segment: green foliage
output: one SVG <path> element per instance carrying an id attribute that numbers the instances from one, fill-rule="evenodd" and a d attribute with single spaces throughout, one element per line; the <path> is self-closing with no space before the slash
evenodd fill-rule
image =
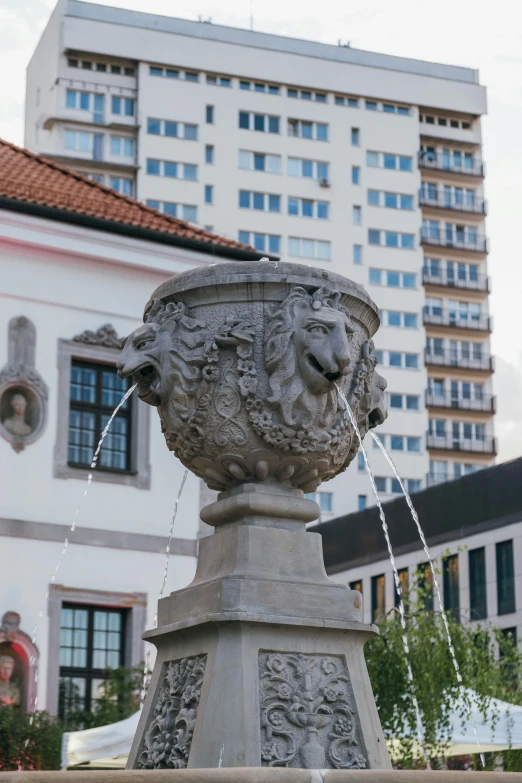
<path id="1" fill-rule="evenodd" d="M 444 748 L 450 738 L 450 716 L 458 702 L 462 703 L 460 690 L 447 642 L 442 613 L 424 610 L 425 596 L 420 578 L 407 598 L 407 634 L 415 692 L 419 704 L 425 739 L 425 750 L 431 758 L 443 756 Z M 491 698 L 497 698 L 516 704 L 522 703 L 522 689 L 520 683 L 522 672 L 522 655 L 511 639 L 504 639 L 500 628 L 473 625 L 446 614 L 464 687 L 477 692 L 479 712 L 485 717 L 492 709 Z M 417 721 L 411 697 L 411 687 L 408 679 L 399 614 L 394 611 L 379 623 L 380 636 L 369 641 L 365 648 L 365 655 L 385 737 L 399 740 L 397 750 L 402 766 L 415 767 L 415 745 L 417 737 Z M 463 705 L 459 715 L 463 721 L 467 718 L 467 710 Z M 499 647 L 503 654 L 499 659 Z"/>
<path id="2" fill-rule="evenodd" d="M 60 769 L 61 747 L 63 727 L 59 721 L 45 712 L 36 712 L 31 723 L 31 716 L 22 712 L 15 707 L 0 707 L 0 771 L 19 770 L 56 770 Z"/>

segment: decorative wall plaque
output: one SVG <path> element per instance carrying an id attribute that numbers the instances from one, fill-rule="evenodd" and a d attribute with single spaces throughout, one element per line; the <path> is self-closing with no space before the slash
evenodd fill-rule
<path id="1" fill-rule="evenodd" d="M 42 433 L 46 421 L 48 393 L 47 386 L 35 367 L 36 330 L 34 324 L 24 316 L 11 318 L 8 328 L 8 361 L 0 373 L 0 434 L 9 441 L 16 452 L 20 452 L 27 445 L 35 441 Z"/>
<path id="2" fill-rule="evenodd" d="M 344 655 L 331 655 L 268 652 L 259 651 L 259 666 L 261 721 L 261 765 L 313 769 L 365 769 L 368 765 L 352 690 Z"/>
<path id="3" fill-rule="evenodd" d="M 36 691 L 35 674 L 38 664 L 39 652 L 28 635 L 19 629 L 21 619 L 19 614 L 13 611 L 8 611 L 3 616 L 0 628 L 0 706 L 8 706 L 19 707 L 26 711 L 33 710 Z"/>
<path id="4" fill-rule="evenodd" d="M 164 663 L 151 712 L 152 718 L 144 735 L 143 748 L 137 757 L 136 768 L 145 769 L 181 769 L 187 766 L 200 699 L 202 682 L 204 677 L 207 655 L 206 654 Z"/>

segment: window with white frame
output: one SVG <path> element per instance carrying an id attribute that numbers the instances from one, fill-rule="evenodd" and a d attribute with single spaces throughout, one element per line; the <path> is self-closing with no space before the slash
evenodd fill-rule
<path id="1" fill-rule="evenodd" d="M 132 197 L 133 193 L 133 181 L 128 178 L 111 176 L 109 180 L 111 188 L 120 193 L 127 196 Z"/>
<path id="2" fill-rule="evenodd" d="M 267 252 L 279 255 L 281 247 L 281 236 L 239 230 L 238 234 L 238 240 L 242 243 L 253 247 L 260 252 Z"/>
<path id="3" fill-rule="evenodd" d="M 334 95 L 334 104 L 337 105 L 346 106 L 352 108 L 359 108 L 359 102 L 357 98 L 348 96 Z"/>
<path id="4" fill-rule="evenodd" d="M 367 195 L 367 202 L 369 206 L 378 206 L 388 208 L 410 211 L 414 209 L 414 197 L 411 195 L 369 189 Z"/>
<path id="5" fill-rule="evenodd" d="M 375 481 L 376 487 L 379 494 L 402 494 L 402 490 L 398 479 L 391 477 L 386 477 L 376 476 Z M 422 488 L 422 481 L 419 479 L 403 479 L 403 482 L 407 490 L 410 495 L 421 490 Z"/>
<path id="6" fill-rule="evenodd" d="M 306 217 L 318 219 L 329 219 L 329 202 L 317 201 L 293 197 L 288 197 L 288 214 L 301 217 Z"/>
<path id="7" fill-rule="evenodd" d="M 420 410 L 420 396 L 416 395 L 397 393 L 389 392 L 387 394 L 389 407 L 392 409 L 412 411 L 416 411 Z"/>
<path id="8" fill-rule="evenodd" d="M 420 368 L 420 359 L 419 354 L 407 352 L 384 350 L 376 350 L 375 355 L 379 364 L 387 367 L 401 369 L 412 369 L 416 370 Z"/>
<path id="9" fill-rule="evenodd" d="M 333 513 L 333 492 L 322 492 L 315 492 L 305 493 L 305 498 L 315 501 L 319 506 L 321 512 L 321 516 L 319 522 L 323 521 L 325 517 L 330 517 Z"/>
<path id="10" fill-rule="evenodd" d="M 369 270 L 369 283 L 373 285 L 381 285 L 394 288 L 417 289 L 417 275 L 414 273 L 401 272 L 390 270 L 386 270 L 371 268 Z"/>
<path id="11" fill-rule="evenodd" d="M 169 137 L 191 140 L 198 140 L 198 124 L 193 124 L 170 120 L 162 120 L 154 118 L 147 118 L 147 133 L 153 135 L 161 135 Z"/>
<path id="12" fill-rule="evenodd" d="M 239 128 L 268 133 L 279 134 L 280 132 L 280 117 L 244 111 L 239 111 Z"/>
<path id="13" fill-rule="evenodd" d="M 329 241 L 309 239 L 294 237 L 288 237 L 288 252 L 289 256 L 294 257 L 306 258 L 320 260 L 331 260 L 331 244 Z"/>
<path id="14" fill-rule="evenodd" d="M 92 153 L 94 144 L 94 134 L 89 132 L 65 130 L 65 149 L 73 151 Z"/>
<path id="15" fill-rule="evenodd" d="M 421 438 L 416 436 L 395 435 L 387 434 L 380 434 L 379 436 L 381 441 L 386 448 L 392 451 L 415 453 L 420 453 L 421 449 Z M 374 448 L 379 448 L 376 442 L 372 443 Z"/>
<path id="16" fill-rule="evenodd" d="M 416 313 L 412 313 L 390 310 L 380 310 L 381 320 L 381 325 L 384 326 L 404 328 L 411 328 L 416 329 L 418 325 L 418 316 Z"/>
<path id="17" fill-rule="evenodd" d="M 280 95 L 280 87 L 276 85 L 267 84 L 258 82 L 253 82 L 246 80 L 240 80 L 239 85 L 240 90 L 246 90 L 250 91 L 267 93 L 273 95 Z"/>
<path id="18" fill-rule="evenodd" d="M 438 205 L 465 210 L 468 209 L 474 211 L 479 202 L 476 189 L 470 188 L 466 188 L 447 184 L 441 185 L 439 183 L 423 181 L 421 185 L 420 193 L 421 199 Z"/>
<path id="19" fill-rule="evenodd" d="M 199 82 L 199 73 L 192 71 L 186 71 L 176 68 L 166 68 L 159 66 L 151 66 L 149 68 L 149 75 L 168 78 L 181 79 L 191 82 Z"/>
<path id="20" fill-rule="evenodd" d="M 362 245 L 354 244 L 352 248 L 352 259 L 354 264 L 358 265 L 362 265 L 363 261 L 363 250 Z"/>
<path id="21" fill-rule="evenodd" d="M 133 98 L 129 98 L 117 96 L 111 96 L 111 113 L 114 115 L 121 115 L 131 117 L 133 117 L 135 113 L 135 101 Z"/>
<path id="22" fill-rule="evenodd" d="M 419 114 L 419 122 L 431 125 L 436 125 L 444 127 L 450 127 L 456 129 L 471 130 L 472 126 L 472 118 L 465 120 L 449 117 L 445 117 L 433 115 Z"/>
<path id="23" fill-rule="evenodd" d="M 315 92 L 311 90 L 306 90 L 294 88 L 287 88 L 287 96 L 290 98 L 298 98 L 310 101 L 314 100 L 320 103 L 327 103 L 327 94 L 323 92 Z"/>
<path id="24" fill-rule="evenodd" d="M 328 124 L 289 118 L 288 121 L 288 135 L 294 137 L 313 140 L 328 141 Z"/>
<path id="25" fill-rule="evenodd" d="M 355 225 L 361 225 L 362 223 L 362 210 L 361 206 L 357 205 L 353 205 L 352 208 L 352 223 Z"/>
<path id="26" fill-rule="evenodd" d="M 396 114 L 404 116 L 409 116 L 411 112 L 409 108 L 405 106 L 387 103 L 384 103 L 370 99 L 365 101 L 365 109 L 372 111 L 381 111 L 390 114 Z"/>
<path id="27" fill-rule="evenodd" d="M 103 122 L 103 118 L 105 101 L 105 97 L 103 94 L 91 93 L 87 91 L 82 91 L 71 89 L 66 89 L 66 108 L 76 110 L 89 111 L 94 113 L 93 118 L 94 122 Z"/>
<path id="28" fill-rule="evenodd" d="M 207 84 L 225 87 L 232 87 L 232 79 L 227 76 L 221 76 L 213 74 L 207 74 L 206 79 Z"/>
<path id="29" fill-rule="evenodd" d="M 134 158 L 135 154 L 135 141 L 133 138 L 118 136 L 110 136 L 110 153 L 112 156 L 121 157 Z"/>
<path id="30" fill-rule="evenodd" d="M 258 171 L 262 171 L 270 173 L 281 173 L 281 156 L 277 155 L 253 152 L 240 150 L 238 164 L 240 169 Z"/>
<path id="31" fill-rule="evenodd" d="M 280 195 L 240 190 L 239 193 L 239 207 L 243 209 L 249 209 L 277 213 L 281 212 L 281 197 Z"/>
<path id="32" fill-rule="evenodd" d="M 410 156 L 406 156 L 390 153 L 386 153 L 375 151 L 367 151 L 366 158 L 367 166 L 372 167 L 378 167 L 386 169 L 408 172 L 413 171 L 413 158 Z"/>
<path id="33" fill-rule="evenodd" d="M 198 169 L 197 165 L 193 164 L 182 163 L 171 161 L 165 161 L 148 158 L 146 165 L 146 171 L 148 175 L 162 176 L 187 180 L 196 181 L 197 179 Z"/>
<path id="34" fill-rule="evenodd" d="M 287 175 L 292 176 L 322 180 L 323 179 L 328 180 L 329 176 L 329 163 L 292 157 L 289 157 L 287 163 Z"/>
<path id="35" fill-rule="evenodd" d="M 415 249 L 415 234 L 400 233 L 395 231 L 390 231 L 374 229 L 368 229 L 368 243 L 371 245 L 376 245 L 389 248 Z"/>
<path id="36" fill-rule="evenodd" d="M 147 199 L 146 204 L 150 207 L 158 210 L 169 216 L 182 219 L 189 222 L 197 223 L 197 206 L 149 199 Z"/>

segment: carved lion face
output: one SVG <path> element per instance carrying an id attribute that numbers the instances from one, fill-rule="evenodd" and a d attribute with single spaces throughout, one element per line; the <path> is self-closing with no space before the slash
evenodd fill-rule
<path id="1" fill-rule="evenodd" d="M 307 302 L 299 302 L 295 309 L 293 340 L 298 369 L 305 385 L 312 394 L 321 395 L 332 391 L 333 384 L 348 373 L 351 360 L 349 337 L 354 331 L 345 312 L 328 307 L 323 306 L 318 302 L 314 302 L 311 307 Z"/>
<path id="2" fill-rule="evenodd" d="M 146 402 L 153 405 L 158 405 L 160 401 L 160 394 L 162 359 L 168 352 L 170 340 L 170 335 L 166 330 L 162 330 L 160 325 L 156 323 L 147 323 L 134 330 L 125 341 L 120 359 L 117 365 L 118 373 L 122 378 L 132 376 L 133 381 L 137 384 L 139 397 Z"/>
<path id="3" fill-rule="evenodd" d="M 384 393 L 387 387 L 387 382 L 375 369 L 373 375 L 370 390 L 370 411 L 368 415 L 369 427 L 371 429 L 381 425 L 386 419 L 388 414 L 384 399 Z"/>

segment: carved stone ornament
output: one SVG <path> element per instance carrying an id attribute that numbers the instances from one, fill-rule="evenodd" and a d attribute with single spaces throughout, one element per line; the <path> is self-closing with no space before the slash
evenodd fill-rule
<path id="1" fill-rule="evenodd" d="M 35 703 L 37 679 L 35 675 L 38 670 L 39 653 L 38 649 L 33 643 L 29 635 L 20 629 L 21 616 L 16 612 L 8 611 L 4 613 L 0 627 L 0 706 L 8 706 L 19 707 L 25 711 L 32 711 L 35 707 Z"/>
<path id="2" fill-rule="evenodd" d="M 360 728 L 347 667 L 343 656 L 268 652 L 260 651 L 259 656 L 261 727 L 261 765 L 313 769 L 364 769 L 369 765 L 361 738 Z"/>
<path id="3" fill-rule="evenodd" d="M 341 388 L 354 412 L 362 435 L 387 417 L 382 396 L 387 383 L 377 372 L 372 337 L 379 324 L 377 308 L 362 288 L 341 276 L 295 264 L 248 263 L 223 264 L 182 274 L 161 285 L 146 309 L 145 322 L 126 339 L 118 367 L 122 377 L 132 376 L 142 400 L 157 407 L 167 445 L 189 469 L 204 479 L 211 489 L 222 490 L 249 480 L 282 482 L 308 492 L 348 467 L 358 450 L 358 441 L 336 387 Z"/>
<path id="4" fill-rule="evenodd" d="M 23 315 L 11 319 L 8 328 L 8 362 L 0 372 L 0 433 L 11 445 L 16 452 L 21 451 L 40 436 L 44 428 L 46 419 L 48 394 L 47 386 L 35 367 L 36 330 L 33 323 Z"/>
<path id="5" fill-rule="evenodd" d="M 187 766 L 200 699 L 207 657 L 205 654 L 164 663 L 151 713 L 152 717 L 143 739 L 143 748 L 137 759 L 135 767 L 141 769 L 181 769 Z"/>
<path id="6" fill-rule="evenodd" d="M 121 348 L 122 340 L 118 335 L 112 324 L 105 324 L 95 331 L 89 330 L 85 330 L 73 338 L 73 341 L 91 345 L 95 345 L 119 349 Z"/>

